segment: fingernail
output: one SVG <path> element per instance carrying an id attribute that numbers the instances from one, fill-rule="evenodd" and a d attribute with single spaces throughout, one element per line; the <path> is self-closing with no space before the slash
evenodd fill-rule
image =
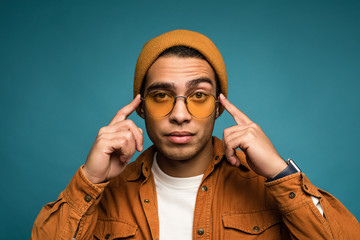
<path id="1" fill-rule="evenodd" d="M 221 100 L 225 99 L 225 97 L 221 92 L 220 95 L 219 95 Z"/>
<path id="2" fill-rule="evenodd" d="M 138 128 L 142 135 L 143 132 L 141 128 Z"/>

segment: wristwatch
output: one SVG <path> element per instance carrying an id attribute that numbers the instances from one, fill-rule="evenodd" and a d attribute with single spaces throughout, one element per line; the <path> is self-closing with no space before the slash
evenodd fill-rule
<path id="1" fill-rule="evenodd" d="M 289 165 L 286 168 L 274 177 L 267 180 L 267 182 L 270 182 L 281 178 L 295 173 L 301 172 L 301 170 L 295 163 L 292 159 L 289 159 L 285 162 Z"/>

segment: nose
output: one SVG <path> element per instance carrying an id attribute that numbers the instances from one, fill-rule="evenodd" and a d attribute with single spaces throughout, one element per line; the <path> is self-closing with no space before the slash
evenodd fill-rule
<path id="1" fill-rule="evenodd" d="M 174 123 L 181 124 L 182 124 L 191 120 L 191 116 L 189 112 L 188 111 L 186 104 L 186 98 L 182 96 L 178 96 L 175 101 L 174 106 L 169 116 L 169 120 Z"/>

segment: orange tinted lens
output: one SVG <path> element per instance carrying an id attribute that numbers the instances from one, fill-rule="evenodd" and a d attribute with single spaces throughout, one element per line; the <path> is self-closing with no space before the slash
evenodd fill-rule
<path id="1" fill-rule="evenodd" d="M 164 91 L 154 91 L 146 95 L 145 100 L 145 106 L 147 111 L 152 115 L 156 117 L 161 117 L 165 116 L 170 113 L 171 109 L 172 111 L 174 101 L 174 97 L 169 93 Z"/>
<path id="2" fill-rule="evenodd" d="M 189 96 L 187 100 L 189 112 L 194 116 L 198 118 L 205 118 L 211 115 L 215 109 L 215 105 L 216 101 L 213 95 L 207 93 L 201 92 L 195 92 Z"/>

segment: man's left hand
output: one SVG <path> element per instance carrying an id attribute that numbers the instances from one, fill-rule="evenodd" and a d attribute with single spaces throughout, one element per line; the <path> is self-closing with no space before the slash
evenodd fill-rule
<path id="1" fill-rule="evenodd" d="M 223 135 L 223 147 L 227 158 L 230 163 L 235 166 L 240 166 L 240 161 L 235 153 L 235 149 L 240 148 L 245 153 L 247 161 L 252 170 L 258 174 L 267 178 L 271 178 L 275 176 L 288 166 L 278 153 L 271 142 L 258 125 L 251 121 L 248 117 L 225 98 L 223 94 L 220 94 L 220 102 L 232 116 L 237 124 L 237 125 L 231 127 L 224 130 Z"/>

